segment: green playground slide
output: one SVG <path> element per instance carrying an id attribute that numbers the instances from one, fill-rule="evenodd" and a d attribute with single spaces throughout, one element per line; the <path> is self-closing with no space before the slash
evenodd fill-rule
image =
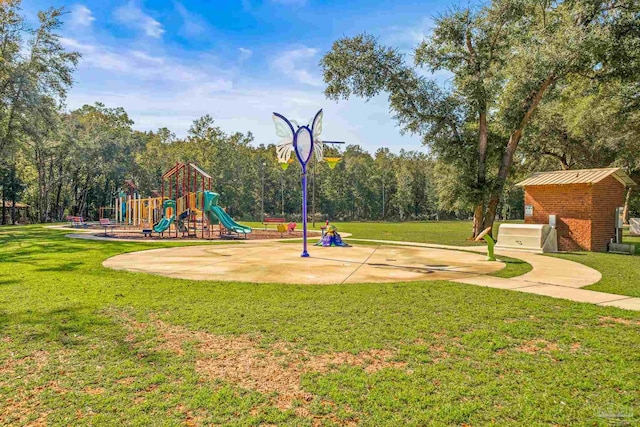
<path id="1" fill-rule="evenodd" d="M 173 215 L 169 218 L 163 217 L 162 219 L 153 226 L 153 231 L 157 233 L 161 233 L 167 230 L 173 222 L 174 221 L 174 217 Z"/>
<path id="2" fill-rule="evenodd" d="M 252 228 L 250 227 L 239 224 L 232 219 L 221 207 L 217 205 L 219 194 L 208 191 L 204 191 L 204 210 L 207 215 L 210 222 L 215 222 L 219 221 L 227 230 L 241 234 L 248 234 L 252 232 Z"/>
<path id="3" fill-rule="evenodd" d="M 176 206 L 176 202 L 173 200 L 165 200 L 163 203 L 163 207 L 164 215 L 153 227 L 153 231 L 157 233 L 161 233 L 166 231 L 171 225 L 174 221 L 176 215 L 167 216 L 167 211 L 170 207 L 175 211 Z"/>

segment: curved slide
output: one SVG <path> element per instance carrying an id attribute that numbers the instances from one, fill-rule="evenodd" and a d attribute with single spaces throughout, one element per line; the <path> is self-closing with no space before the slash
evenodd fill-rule
<path id="1" fill-rule="evenodd" d="M 174 218 L 173 214 L 170 218 L 163 217 L 163 218 L 153 226 L 153 231 L 157 233 L 161 233 L 167 230 L 173 222 Z"/>
<path id="2" fill-rule="evenodd" d="M 165 200 L 163 203 L 164 216 L 153 226 L 153 231 L 157 233 L 162 233 L 168 229 L 174 221 L 176 215 L 167 216 L 167 210 L 170 208 L 175 211 L 176 207 L 176 202 L 173 200 Z"/>
<path id="3" fill-rule="evenodd" d="M 228 230 L 240 234 L 248 234 L 252 232 L 252 228 L 235 222 L 217 203 L 219 196 L 219 194 L 208 191 L 204 191 L 205 199 L 205 208 L 204 210 L 207 215 L 210 222 L 218 221 Z"/>

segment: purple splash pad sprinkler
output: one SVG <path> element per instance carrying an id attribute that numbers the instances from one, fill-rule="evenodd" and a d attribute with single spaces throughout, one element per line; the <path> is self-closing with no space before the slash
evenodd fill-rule
<path id="1" fill-rule="evenodd" d="M 276 134 L 283 139 L 281 143 L 277 145 L 277 151 L 279 163 L 288 164 L 292 151 L 294 151 L 302 169 L 302 210 L 303 232 L 303 251 L 300 257 L 310 257 L 307 248 L 307 166 L 315 153 L 318 160 L 322 160 L 323 149 L 324 143 L 339 144 L 343 142 L 328 141 L 323 143 L 319 138 L 322 132 L 322 124 L 323 112 L 321 108 L 315 115 L 308 125 L 300 125 L 296 122 L 288 119 L 279 113 L 273 113 L 273 118 L 276 128 Z"/>

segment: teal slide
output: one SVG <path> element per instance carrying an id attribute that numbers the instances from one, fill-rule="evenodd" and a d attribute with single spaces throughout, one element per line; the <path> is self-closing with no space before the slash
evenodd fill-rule
<path id="1" fill-rule="evenodd" d="M 252 228 L 247 226 L 242 225 L 235 222 L 221 207 L 217 205 L 219 197 L 217 193 L 206 191 L 204 193 L 204 211 L 208 217 L 210 223 L 219 221 L 227 230 L 240 234 L 246 235 L 252 232 Z"/>
<path id="2" fill-rule="evenodd" d="M 169 217 L 167 217 L 167 210 L 171 207 L 175 213 L 176 206 L 176 202 L 173 200 L 165 200 L 163 203 L 164 216 L 153 226 L 153 231 L 157 233 L 162 233 L 168 229 L 174 221 L 176 215 L 172 215 Z"/>

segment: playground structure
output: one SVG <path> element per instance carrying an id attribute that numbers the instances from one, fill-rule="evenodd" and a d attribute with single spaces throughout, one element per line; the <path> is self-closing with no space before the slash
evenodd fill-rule
<path id="1" fill-rule="evenodd" d="M 145 236 L 151 236 L 154 232 L 158 234 L 178 237 L 209 238 L 213 236 L 213 226 L 217 224 L 220 237 L 246 235 L 252 232 L 252 228 L 237 223 L 218 205 L 219 195 L 212 191 L 212 177 L 193 163 L 177 163 L 162 175 L 160 196 L 144 198 L 140 196 L 134 183 L 129 180 L 125 182 L 126 190 L 120 190 L 115 197 L 111 206 L 100 208 L 101 223 L 105 220 L 112 220 L 105 215 L 110 212 L 113 219 L 112 225 L 126 229 L 140 229 Z"/>
<path id="2" fill-rule="evenodd" d="M 124 227 L 147 227 L 158 221 L 160 218 L 162 206 L 162 197 L 150 197 L 144 198 L 139 195 L 137 185 L 131 180 L 126 180 L 123 188 L 114 197 L 111 205 L 107 207 L 100 207 L 100 219 L 108 219 L 113 221 L 113 225 Z"/>

